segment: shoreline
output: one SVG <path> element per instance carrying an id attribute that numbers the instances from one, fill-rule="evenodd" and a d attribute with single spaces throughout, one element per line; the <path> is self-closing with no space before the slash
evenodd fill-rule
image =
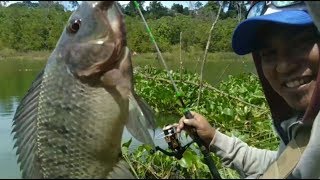
<path id="1" fill-rule="evenodd" d="M 29 60 L 46 61 L 49 57 L 53 50 L 35 51 L 20 52 L 15 50 L 5 48 L 5 49 L 0 50 L 0 61 L 7 60 Z M 207 61 L 231 61 L 236 60 L 247 61 L 251 61 L 251 57 L 250 55 L 240 56 L 232 52 L 216 52 L 212 53 L 208 53 L 207 57 Z M 203 54 L 202 50 L 197 52 L 183 52 L 182 55 L 182 61 L 184 62 L 188 62 L 193 61 L 195 62 L 200 61 L 200 63 L 203 59 Z M 157 54 L 154 52 L 149 52 L 145 53 L 138 53 L 136 54 L 131 57 L 133 61 L 138 61 L 136 62 L 144 61 L 148 61 L 152 60 L 155 61 L 159 61 L 159 59 L 157 59 Z M 163 52 L 162 54 L 165 60 L 169 62 L 172 61 L 180 62 L 180 57 L 179 52 L 178 52 L 172 51 L 174 52 Z"/>
<path id="2" fill-rule="evenodd" d="M 0 50 L 0 61 L 7 60 L 37 60 L 42 61 L 47 60 L 50 55 L 52 51 L 47 50 L 41 51 L 36 51 L 20 52 L 15 50 L 9 49 L 2 49 L 4 50 Z"/>

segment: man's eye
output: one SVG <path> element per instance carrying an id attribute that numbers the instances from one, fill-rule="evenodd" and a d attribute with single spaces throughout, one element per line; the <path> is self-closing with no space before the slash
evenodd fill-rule
<path id="1" fill-rule="evenodd" d="M 260 56 L 263 57 L 270 57 L 276 55 L 276 50 L 272 49 L 268 50 L 263 50 L 260 52 Z"/>

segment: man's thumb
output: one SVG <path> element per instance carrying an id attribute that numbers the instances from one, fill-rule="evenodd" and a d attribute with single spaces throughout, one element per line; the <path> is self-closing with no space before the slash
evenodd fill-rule
<path id="1" fill-rule="evenodd" d="M 184 119 L 183 122 L 188 125 L 191 126 L 195 126 L 195 122 L 194 121 L 196 120 L 192 119 Z"/>

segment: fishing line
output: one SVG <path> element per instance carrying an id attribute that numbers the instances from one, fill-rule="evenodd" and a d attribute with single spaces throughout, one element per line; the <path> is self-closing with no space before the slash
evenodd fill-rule
<path id="1" fill-rule="evenodd" d="M 183 101 L 182 97 L 182 93 L 180 93 L 171 75 L 171 70 L 170 72 L 168 68 L 165 61 L 164 60 L 156 42 L 146 21 L 139 7 L 139 4 L 135 1 L 133 1 L 134 5 L 138 11 L 146 27 L 146 29 L 157 51 L 169 77 L 171 82 L 174 87 L 174 89 L 176 92 L 176 96 L 180 101 L 184 109 L 184 114 L 187 119 L 191 119 L 194 117 L 193 116 L 190 111 L 186 108 L 186 106 Z M 196 142 L 200 149 L 204 157 L 205 162 L 209 169 L 214 179 L 221 179 L 221 177 L 212 159 L 208 150 L 204 145 L 205 143 L 201 140 L 196 131 L 195 128 L 188 128 L 193 137 L 194 141 Z M 187 125 L 186 128 L 188 127 Z"/>
<path id="2" fill-rule="evenodd" d="M 160 58 L 160 59 L 164 66 L 172 84 L 176 93 L 176 97 L 178 98 L 184 109 L 184 113 L 188 119 L 193 118 L 190 112 L 186 107 L 186 106 L 183 101 L 182 96 L 182 94 L 178 89 L 175 82 L 174 81 L 172 77 L 171 72 L 167 66 L 166 62 L 164 60 L 160 50 L 158 47 L 158 46 L 150 29 L 140 9 L 139 5 L 136 1 L 132 1 L 134 2 L 134 5 L 138 11 L 143 21 L 147 31 L 151 39 L 151 40 L 155 47 Z"/>

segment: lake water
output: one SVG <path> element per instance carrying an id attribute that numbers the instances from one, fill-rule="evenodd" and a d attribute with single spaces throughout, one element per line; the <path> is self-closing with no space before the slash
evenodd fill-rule
<path id="1" fill-rule="evenodd" d="M 13 148 L 13 137 L 11 134 L 12 119 L 16 109 L 21 99 L 29 88 L 31 83 L 35 77 L 43 67 L 45 62 L 44 61 L 12 60 L 8 61 L 3 59 L 0 63 L 0 140 L 0 178 L 21 178 L 21 174 L 18 167 L 15 152 Z M 214 85 L 219 81 L 225 79 L 230 74 L 234 75 L 243 72 L 255 72 L 252 63 L 245 63 L 241 61 L 227 62 L 220 61 L 216 62 L 212 62 L 208 61 L 204 71 L 204 79 Z M 155 141 L 156 145 L 166 149 L 167 146 L 164 140 L 160 139 Z M 123 137 L 123 142 L 129 140 L 132 136 L 125 130 Z M 186 62 L 185 67 L 190 70 L 194 70 L 194 64 Z M 142 144 L 133 139 L 132 148 Z M 177 64 L 169 64 L 169 67 L 175 69 L 180 65 Z M 156 134 L 160 133 L 162 129 L 157 129 Z M 134 62 L 137 66 L 140 62 Z M 184 139 L 185 142 L 191 139 Z M 157 66 L 161 68 L 161 65 Z"/>

